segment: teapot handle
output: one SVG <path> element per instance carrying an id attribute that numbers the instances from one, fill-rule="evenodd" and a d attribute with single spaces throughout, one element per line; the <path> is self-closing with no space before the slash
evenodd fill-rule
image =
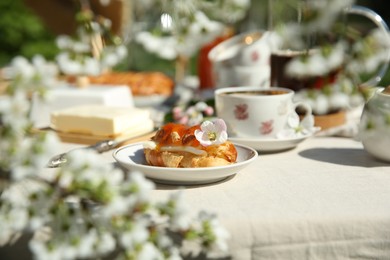
<path id="1" fill-rule="evenodd" d="M 346 13 L 351 14 L 361 15 L 367 18 L 372 21 L 375 25 L 387 35 L 387 38 L 390 44 L 389 26 L 388 28 L 388 26 L 381 16 L 371 9 L 362 6 L 356 5 L 354 5 L 346 9 Z M 383 63 L 376 75 L 371 78 L 365 82 L 360 85 L 364 87 L 375 86 L 380 82 L 387 71 L 389 65 L 390 57 L 390 51 L 389 51 L 387 56 L 387 61 Z"/>

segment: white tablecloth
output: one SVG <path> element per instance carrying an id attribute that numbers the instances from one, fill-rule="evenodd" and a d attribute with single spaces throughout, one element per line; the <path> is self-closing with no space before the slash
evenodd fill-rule
<path id="1" fill-rule="evenodd" d="M 231 258 L 240 260 L 253 259 L 390 259 L 390 164 L 377 161 L 364 151 L 361 143 L 347 138 L 323 137 L 314 137 L 303 142 L 296 148 L 285 152 L 270 154 L 260 154 L 257 160 L 232 178 L 215 184 L 187 188 L 184 193 L 185 199 L 190 205 L 194 214 L 202 209 L 216 213 L 231 235 L 229 243 Z M 159 185 L 152 195 L 156 200 L 168 195 L 178 187 L 173 186 Z"/>
<path id="2" fill-rule="evenodd" d="M 191 214 L 195 215 L 201 210 L 216 213 L 219 219 L 228 230 L 231 237 L 229 241 L 229 253 L 232 259 L 246 260 L 259 259 L 333 259 L 390 259 L 390 164 L 375 160 L 364 150 L 361 143 L 348 138 L 334 137 L 311 137 L 292 150 L 270 154 L 260 153 L 259 157 L 251 164 L 233 177 L 215 184 L 187 187 L 184 193 L 184 199 L 191 207 Z M 178 186 L 158 185 L 151 195 L 154 200 L 160 200 L 177 190 Z M 112 152 L 103 153 L 101 158 L 113 164 Z M 63 151 L 76 147 L 71 144 L 63 144 Z"/>

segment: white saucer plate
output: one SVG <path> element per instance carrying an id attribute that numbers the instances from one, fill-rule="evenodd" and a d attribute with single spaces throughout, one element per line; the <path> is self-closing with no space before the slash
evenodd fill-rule
<path id="1" fill-rule="evenodd" d="M 306 139 L 312 136 L 313 135 L 306 135 L 300 137 L 285 139 L 267 139 L 239 137 L 229 137 L 229 140 L 234 143 L 245 145 L 250 147 L 258 151 L 271 152 L 275 152 L 282 151 L 294 148 Z"/>
<path id="2" fill-rule="evenodd" d="M 150 166 L 146 161 L 143 150 L 143 142 L 139 142 L 119 148 L 113 152 L 114 159 L 122 166 L 131 170 L 137 170 L 144 173 L 146 177 L 154 180 L 159 183 L 162 183 L 178 185 L 192 185 L 212 183 L 225 179 L 234 175 L 256 159 L 258 155 L 257 151 L 244 145 L 235 144 L 238 154 L 236 163 L 224 166 L 197 168 L 174 168 Z"/>

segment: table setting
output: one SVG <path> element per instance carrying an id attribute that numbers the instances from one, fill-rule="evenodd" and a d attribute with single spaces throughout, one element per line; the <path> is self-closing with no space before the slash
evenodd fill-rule
<path id="1" fill-rule="evenodd" d="M 171 3 L 157 0 L 152 4 L 138 0 L 134 5 L 134 23 L 127 42 L 103 34 L 110 27 L 94 16 L 87 4 L 82 10 L 81 28 L 96 28 L 92 31 L 80 29 L 74 38 L 61 36 L 57 40 L 61 52 L 54 62 L 37 55 L 31 59 L 16 57 L 0 74 L 5 85 L 0 96 L 0 258 L 9 259 L 197 259 L 389 259 L 390 253 L 390 102 L 390 86 L 382 86 L 381 82 L 390 61 L 390 35 L 386 22 L 371 9 L 355 5 L 353 1 L 294 1 L 285 6 L 281 1 L 264 1 L 269 23 L 263 28 L 232 28 L 246 17 L 252 3 L 193 1 L 188 5 L 178 0 Z M 152 63 L 161 59 L 174 65 L 166 70 L 150 69 L 120 71 L 114 68 L 132 52 L 153 54 Z M 372 31 L 359 35 L 349 20 L 350 16 L 373 23 Z M 199 59 L 197 74 L 190 73 L 191 60 L 197 55 L 208 60 Z"/>

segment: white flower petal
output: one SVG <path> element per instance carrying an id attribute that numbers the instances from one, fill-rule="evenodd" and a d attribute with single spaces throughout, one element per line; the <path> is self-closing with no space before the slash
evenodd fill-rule
<path id="1" fill-rule="evenodd" d="M 227 132 L 226 131 L 222 131 L 224 132 L 220 132 L 222 133 L 220 134 L 215 142 L 215 144 L 221 144 L 225 142 L 226 142 L 226 141 L 228 138 Z"/>
<path id="2" fill-rule="evenodd" d="M 217 131 L 218 132 L 222 132 L 227 130 L 227 127 L 225 122 L 223 121 L 225 120 L 220 119 L 216 119 L 214 122 L 215 127 Z"/>
<path id="3" fill-rule="evenodd" d="M 297 113 L 294 112 L 292 113 L 288 116 L 287 123 L 289 127 L 294 129 L 298 127 L 300 122 L 300 119 Z"/>
<path id="4" fill-rule="evenodd" d="M 215 124 L 214 126 L 213 122 L 209 121 L 206 121 L 202 123 L 201 126 L 201 130 L 205 132 L 214 132 L 215 130 Z"/>
<path id="5" fill-rule="evenodd" d="M 301 124 L 301 126 L 305 129 L 311 129 L 313 128 L 315 123 L 314 118 L 314 116 L 312 115 L 307 115 L 302 119 Z"/>

